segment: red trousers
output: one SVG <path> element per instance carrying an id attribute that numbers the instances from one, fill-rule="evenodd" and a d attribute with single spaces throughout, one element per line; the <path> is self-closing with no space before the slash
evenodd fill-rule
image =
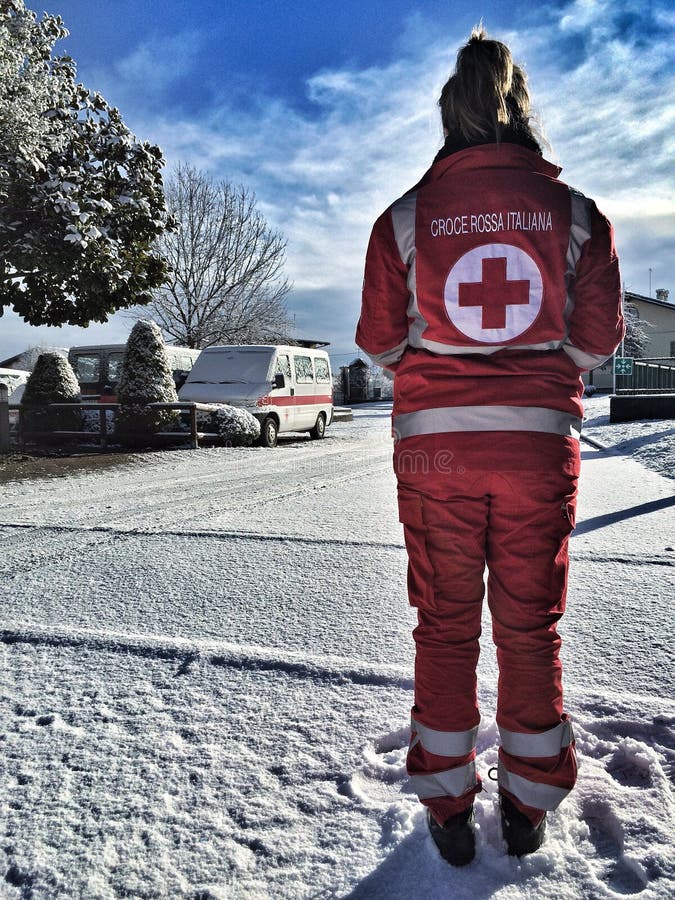
<path id="1" fill-rule="evenodd" d="M 500 733 L 498 787 L 536 824 L 545 810 L 554 810 L 576 782 L 576 765 L 572 728 L 563 710 L 559 635 L 555 625 L 565 610 L 569 534 L 573 528 L 579 463 L 578 442 L 555 435 L 490 433 L 479 435 L 429 435 L 400 441 L 395 450 L 399 508 L 409 558 L 408 587 L 410 603 L 417 607 L 415 692 L 407 766 L 411 781 L 420 798 L 441 824 L 471 803 L 482 784 L 475 765 L 475 747 L 479 721 L 476 674 L 486 565 L 488 571 L 487 592 L 499 667 L 497 722 Z"/>

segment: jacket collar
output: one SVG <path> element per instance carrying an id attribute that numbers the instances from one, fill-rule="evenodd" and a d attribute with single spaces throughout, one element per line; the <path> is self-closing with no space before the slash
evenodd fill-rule
<path id="1" fill-rule="evenodd" d="M 420 188 L 426 184 L 440 179 L 450 172 L 455 173 L 473 170 L 500 169 L 512 169 L 527 170 L 545 175 L 554 179 L 560 175 L 562 168 L 546 160 L 537 153 L 517 144 L 503 142 L 498 144 L 494 143 L 477 145 L 451 154 L 433 164 L 413 190 Z"/>

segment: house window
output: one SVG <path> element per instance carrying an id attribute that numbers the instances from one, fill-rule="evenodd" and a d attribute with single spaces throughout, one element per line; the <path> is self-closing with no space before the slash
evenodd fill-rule
<path id="1" fill-rule="evenodd" d="M 670 344 L 670 356 L 671 358 L 675 358 L 675 341 L 671 341 Z"/>

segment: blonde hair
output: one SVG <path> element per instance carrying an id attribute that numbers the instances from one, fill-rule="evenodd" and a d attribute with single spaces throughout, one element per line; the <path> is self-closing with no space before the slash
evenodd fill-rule
<path id="1" fill-rule="evenodd" d="M 504 127 L 510 126 L 534 138 L 530 126 L 531 103 L 525 71 L 513 61 L 509 48 L 501 42 L 489 39 L 482 23 L 473 29 L 469 41 L 458 52 L 455 70 L 444 86 L 438 102 L 443 125 L 449 134 L 459 135 L 466 141 L 499 140 Z"/>

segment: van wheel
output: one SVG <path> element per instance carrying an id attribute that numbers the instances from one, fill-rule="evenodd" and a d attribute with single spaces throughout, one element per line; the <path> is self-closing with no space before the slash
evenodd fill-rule
<path id="1" fill-rule="evenodd" d="M 310 430 L 310 434 L 313 439 L 322 439 L 325 437 L 326 423 L 326 418 L 324 413 L 320 413 L 317 418 L 315 426 Z"/>
<path id="2" fill-rule="evenodd" d="M 277 445 L 278 427 L 276 420 L 272 417 L 268 417 L 262 422 L 259 444 L 264 447 L 273 448 Z"/>

